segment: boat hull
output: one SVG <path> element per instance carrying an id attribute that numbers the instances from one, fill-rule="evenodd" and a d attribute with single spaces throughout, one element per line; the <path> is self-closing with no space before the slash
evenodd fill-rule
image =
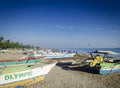
<path id="1" fill-rule="evenodd" d="M 11 69 L 13 68 L 11 67 L 6 70 L 6 69 L 0 73 L 1 74 L 0 77 L 0 88 L 16 88 L 14 87 L 18 88 L 16 87 L 26 86 L 26 84 L 29 85 L 27 84 L 35 83 L 44 79 L 45 75 L 48 74 L 48 73 L 51 69 L 52 68 L 54 67 L 56 63 L 52 63 L 44 66 L 42 66 L 38 64 L 36 66 L 32 67 L 26 67 L 24 66 L 20 68 L 18 65 L 18 67 L 14 67 L 14 68 L 18 68 L 17 70 L 13 70 L 9 71 L 8 69 L 12 68 Z M 19 67 L 20 69 L 22 71 L 19 71 Z"/>
<path id="2" fill-rule="evenodd" d="M 28 84 L 32 83 L 30 84 L 34 83 L 44 80 L 44 77 L 46 76 L 39 76 L 41 77 L 37 77 L 33 79 L 33 78 L 25 80 L 15 82 L 8 84 L 7 84 L 0 86 L 0 88 L 23 88 L 23 85 Z"/>
<path id="3" fill-rule="evenodd" d="M 120 64 L 118 63 L 103 63 L 100 65 L 99 72 L 101 74 L 108 74 L 118 72 L 120 72 Z"/>
<path id="4" fill-rule="evenodd" d="M 27 59 L 17 60 L 4 60 L 0 61 L 0 66 L 8 66 L 21 65 L 29 65 L 34 64 L 38 62 L 42 61 L 43 58 L 31 58 L 29 59 L 28 57 Z"/>

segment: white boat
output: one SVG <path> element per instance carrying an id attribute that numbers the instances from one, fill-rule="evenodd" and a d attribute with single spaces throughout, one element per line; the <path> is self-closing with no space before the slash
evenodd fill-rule
<path id="1" fill-rule="evenodd" d="M 54 62 L 50 62 L 46 61 L 48 62 L 44 61 L 46 62 L 41 62 L 34 65 L 28 66 L 22 65 L 24 66 L 16 66 L 18 65 L 14 66 L 10 66 L 4 67 L 2 68 L 4 69 L 0 70 L 0 88 L 19 88 L 23 87 L 22 88 L 27 85 L 33 83 L 35 83 L 44 79 L 45 75 L 48 74 L 49 71 L 54 67 L 56 63 Z"/>
<path id="2" fill-rule="evenodd" d="M 44 55 L 46 59 L 53 58 L 65 58 L 72 57 L 76 54 L 74 53 L 48 53 L 50 54 L 46 54 Z"/>
<path id="3" fill-rule="evenodd" d="M 54 52 L 50 51 L 46 51 L 44 52 L 34 52 L 34 55 L 32 56 L 36 57 L 43 56 L 47 59 L 54 58 L 65 58 L 72 57 L 77 53 L 73 53 L 63 52 Z"/>

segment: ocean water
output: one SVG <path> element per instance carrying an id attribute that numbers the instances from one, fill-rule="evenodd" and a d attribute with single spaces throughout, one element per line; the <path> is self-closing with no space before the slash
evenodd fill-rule
<path id="1" fill-rule="evenodd" d="M 68 50 L 72 52 L 77 51 L 77 53 L 85 54 L 96 50 L 99 50 L 112 51 L 120 54 L 120 48 L 64 48 L 59 50 Z"/>

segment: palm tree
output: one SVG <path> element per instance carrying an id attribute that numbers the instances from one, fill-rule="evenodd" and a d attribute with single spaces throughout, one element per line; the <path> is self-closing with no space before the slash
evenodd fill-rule
<path id="1" fill-rule="evenodd" d="M 0 42 L 4 41 L 4 37 L 2 35 L 0 38 Z"/>
<path id="2" fill-rule="evenodd" d="M 2 35 L 0 38 L 0 49 L 4 48 L 3 47 L 3 44 L 4 38 Z"/>

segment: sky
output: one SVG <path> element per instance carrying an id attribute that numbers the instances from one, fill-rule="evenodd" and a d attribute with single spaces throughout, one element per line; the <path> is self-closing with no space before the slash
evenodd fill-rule
<path id="1" fill-rule="evenodd" d="M 9 39 L 13 41 L 18 41 L 23 43 L 24 44 L 29 44 L 42 47 L 45 48 L 111 48 L 120 47 L 120 1 L 118 0 L 0 0 L 0 36 L 2 36 L 6 39 Z"/>

